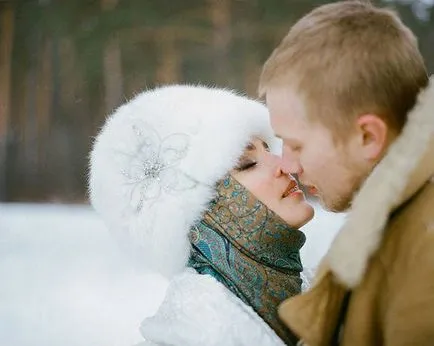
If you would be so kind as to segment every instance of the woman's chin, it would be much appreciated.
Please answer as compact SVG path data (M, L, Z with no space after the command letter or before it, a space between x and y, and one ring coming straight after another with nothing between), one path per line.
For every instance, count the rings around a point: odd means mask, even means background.
M307 223L313 219L315 212L313 207L309 203L305 202L286 210L287 217L283 218L286 223L290 226L296 228L300 228L307 224ZM297 208L296 213L294 212ZM291 209L293 211L291 214Z
M309 222L314 218L315 214L315 210L312 205L310 205L307 201L306 204L306 218L303 224L303 226Z

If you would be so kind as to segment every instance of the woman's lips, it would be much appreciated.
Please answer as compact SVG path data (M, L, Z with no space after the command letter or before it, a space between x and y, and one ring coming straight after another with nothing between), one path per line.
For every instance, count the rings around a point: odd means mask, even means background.
M299 187L296 181L295 180L291 180L286 189L282 195L282 198L285 198L295 193L298 194L298 192L302 192Z

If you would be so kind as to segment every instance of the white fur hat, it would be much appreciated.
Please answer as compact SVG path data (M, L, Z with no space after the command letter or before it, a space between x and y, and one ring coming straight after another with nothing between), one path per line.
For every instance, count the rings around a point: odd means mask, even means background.
M199 219L214 194L214 184L233 168L251 137L256 135L275 147L279 143L273 136L266 107L260 103L226 90L196 86L172 85L144 92L118 109L109 117L95 141L91 156L89 188L91 203L110 229L122 240L127 240L129 250L140 254L141 265L146 269L158 272L168 277L184 269L189 253L188 232L195 221Z

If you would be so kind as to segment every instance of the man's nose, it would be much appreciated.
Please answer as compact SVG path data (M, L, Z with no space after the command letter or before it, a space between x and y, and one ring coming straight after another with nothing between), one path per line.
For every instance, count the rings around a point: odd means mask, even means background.
M281 168L284 173L289 174L295 174L299 175L302 173L302 169L301 165L297 156L291 149L287 148L284 147L281 160Z

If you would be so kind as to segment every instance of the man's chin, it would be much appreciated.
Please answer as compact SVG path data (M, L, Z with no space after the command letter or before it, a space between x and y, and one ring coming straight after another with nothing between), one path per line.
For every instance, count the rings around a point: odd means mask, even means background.
M350 207L350 201L349 201L342 199L328 200L324 198L321 196L317 196L319 200L321 206L327 211L335 213L342 213L347 211Z

